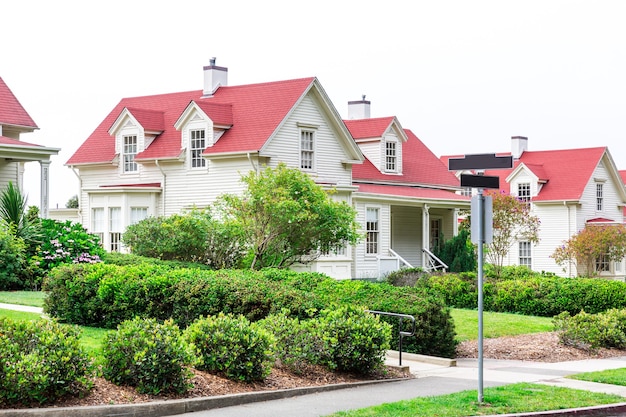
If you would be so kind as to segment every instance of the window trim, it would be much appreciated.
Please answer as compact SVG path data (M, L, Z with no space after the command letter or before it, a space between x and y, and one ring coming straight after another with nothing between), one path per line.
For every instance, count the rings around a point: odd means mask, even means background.
M206 147L206 129L198 128L200 129L189 129L189 159L190 161L189 168L193 170L202 169L206 168L206 159L201 155ZM194 147L194 142L202 140L202 147ZM203 137L199 138L194 138L194 134L201 133ZM195 165L196 163L200 163L200 165Z
M134 158L138 152L138 137L135 133L131 135L123 135L122 140L122 173L136 173L138 170L138 165ZM134 148L134 152L128 152L129 147ZM128 143L130 139L135 143Z
M518 241L518 265L522 266L526 266L532 270L532 247L531 242L527 241Z
M530 182L521 182L517 184L517 196L518 200L525 203L529 203L531 199L531 186Z
M316 140L317 133L315 129L301 127L299 131L299 166L301 170L308 171L314 171L316 168L316 160L315 156ZM304 144L310 144L310 149L304 149ZM307 159L303 158L306 155L310 157ZM308 139L306 143L304 139Z
M376 256L380 254L380 240L381 230L380 226L381 216L381 211L380 207L370 207L365 207L365 229L366 233L365 246L365 256ZM376 221L370 221L368 214L373 211L375 211L376 215ZM376 225L376 229L370 229L370 224Z
M384 141L384 168L385 172L397 173L399 170L398 145L398 141L388 139ZM394 155L390 155L390 151L392 151ZM389 166L392 165L392 167Z

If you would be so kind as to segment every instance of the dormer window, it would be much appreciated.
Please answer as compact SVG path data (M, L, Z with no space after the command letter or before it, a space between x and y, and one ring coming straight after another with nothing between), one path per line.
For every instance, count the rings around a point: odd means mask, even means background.
M300 133L300 168L304 170L314 170L314 146L315 132L312 130L302 129Z
M526 203L530 202L531 196L531 190L530 183L519 183L518 186L518 191L517 196L520 201Z
M393 141L385 141L385 171L390 172L397 172L398 163L397 158L397 142Z
M137 172L137 164L135 161L135 156L137 153L137 135L128 135L123 137L123 172Z
M203 151L206 147L205 134L205 129L201 129L197 130L190 130L190 159L192 168L202 168L206 166L206 160L202 156Z

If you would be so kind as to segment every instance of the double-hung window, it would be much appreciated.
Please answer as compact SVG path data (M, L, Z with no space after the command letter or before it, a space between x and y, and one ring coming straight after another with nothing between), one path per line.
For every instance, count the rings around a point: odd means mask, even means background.
M304 170L314 170L314 146L315 132L311 130L306 130L302 129L300 133L300 168Z
M137 135L129 135L123 137L123 172L137 172L137 164L135 161L135 156L137 153Z
M379 226L379 208L367 208L366 213L366 254L370 255L379 253L379 239L380 235Z
M146 219L147 217L147 207L131 207L130 210L130 225L135 224L142 220Z
M529 202L531 198L530 189L530 183L519 183L518 186L518 198L521 202L525 202L525 203Z
M397 172L397 143L394 141L385 141L385 170L388 172Z
M531 243L527 241L520 241L519 244L519 266L527 266L528 268L532 268L532 260Z
M609 272L610 270L610 263L609 259L607 255L600 255L600 256L596 258L595 267L596 265L596 272L600 273L603 272Z
M109 207L109 251L114 252L119 252L121 248L122 223L121 208L119 207Z
M199 130L190 130L190 152L191 168L200 168L205 167L206 161L202 156L202 152L204 151L205 147L205 132L204 128Z
M91 232L99 237L100 245L104 245L105 216L105 212L103 206L98 208L92 208L91 228Z
M603 184L601 183L596 183L596 210L599 211L603 211Z

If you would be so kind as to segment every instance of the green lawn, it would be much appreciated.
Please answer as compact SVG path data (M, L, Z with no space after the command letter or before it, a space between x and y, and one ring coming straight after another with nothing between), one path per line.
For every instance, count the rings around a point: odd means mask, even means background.
M106 335L107 330L103 329L83 326L78 326L81 330L81 336L80 341L82 346L92 359L93 358L96 362L100 361L100 356L102 345ZM19 320L23 321L32 320L44 320L38 313L23 312L10 310L0 309L0 317L7 317L13 320Z
M46 293L41 291L0 291L0 303L15 304L38 307L43 307L43 303L46 295Z
M536 384L521 383L492 388L486 388L483 392L483 403L479 404L477 400L477 391L471 390L446 395L429 397L422 397L356 410L333 413L332 417L429 417L433 416L442 417L453 417L545 411L568 408L576 408L597 405L623 402L623 397L617 395L596 393L586 391Z
M553 331L552 318L544 317L527 316L515 314L505 313L483 312L483 334L484 338L492 338L542 332L548 332ZM451 314L454 321L456 333L456 337L457 341L476 340L478 337L478 310L451 309Z
M574 379L614 385L626 386L626 368L618 368L620 369L607 370L603 371L591 372L582 373L570 376L569 378Z

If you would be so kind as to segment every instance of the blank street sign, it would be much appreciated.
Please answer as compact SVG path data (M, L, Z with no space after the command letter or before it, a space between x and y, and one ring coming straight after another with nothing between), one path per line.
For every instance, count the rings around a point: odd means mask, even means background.
M495 176L471 175L465 174L461 174L460 179L460 183L461 187L476 188L480 188L499 189L499 177Z
M497 156L494 154L471 154L466 156L463 158L452 158L448 160L448 168L450 171L469 170L502 169L508 169L513 167L513 156Z

